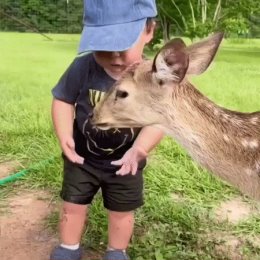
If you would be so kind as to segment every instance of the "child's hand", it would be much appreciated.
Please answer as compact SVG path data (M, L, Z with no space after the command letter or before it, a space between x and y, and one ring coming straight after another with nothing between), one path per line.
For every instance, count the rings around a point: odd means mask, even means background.
M84 162L84 158L78 155L75 150L75 144L74 140L71 136L67 136L67 137L62 139L60 142L62 150L65 155L71 162L79 164L83 164Z
M118 175L123 175L130 174L135 175L137 171L138 167L138 162L146 158L148 154L147 153L142 147L134 146L128 150L120 160L114 161L111 162L112 165L122 165L122 167L115 173Z

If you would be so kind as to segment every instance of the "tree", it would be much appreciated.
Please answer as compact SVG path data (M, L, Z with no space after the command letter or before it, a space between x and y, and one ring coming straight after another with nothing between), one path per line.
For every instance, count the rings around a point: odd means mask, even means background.
M0 13L1 17L0 30L27 31L56 32L61 33L80 33L82 29L82 25L83 7L82 0L75 0L71 1L65 0L6 0L3 2L1 2L1 6Z
M159 25L162 28L156 31L155 43L162 39L166 41L173 35L179 35L186 36L192 39L196 37L203 37L214 31L222 31L226 32L226 36L248 36L257 34L259 26L258 19L259 21L260 7L259 0L157 0ZM82 27L83 5L82 0L1 0L0 5L0 30L11 31L33 31L65 33L81 33Z
M252 21L257 13L260 13L260 6L258 0L184 0L186 1L178 0L157 0L160 23L162 27L161 35L166 41L170 34L178 35L179 34L186 36L192 39L196 37L203 37L214 31L222 31L226 32L226 36L232 35L233 36L248 35L250 31L256 29Z

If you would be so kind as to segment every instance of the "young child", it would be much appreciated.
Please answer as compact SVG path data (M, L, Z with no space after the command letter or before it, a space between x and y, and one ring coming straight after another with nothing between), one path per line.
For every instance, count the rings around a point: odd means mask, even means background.
M126 1L118 0L84 0L84 27L81 39L79 52L83 54L77 57L63 75L52 91L54 97L52 107L52 114L54 126L63 152L64 168L64 177L61 194L63 201L60 223L60 236L61 244L52 251L50 260L78 260L82 258L82 250L79 245L84 227L88 206L97 192L101 188L105 208L108 210L108 245L103 260L129 260L126 250L133 231L134 219L134 210L143 205L143 179L142 172L146 162L145 159L147 155L159 142L163 136L161 130L151 127L146 127L142 129L115 129L104 131L94 128L91 124L90 119L93 108L121 75L128 66L141 60L144 46L152 39L155 25L152 17L156 17L156 6L154 0L130 0ZM92 53L84 54L87 50Z

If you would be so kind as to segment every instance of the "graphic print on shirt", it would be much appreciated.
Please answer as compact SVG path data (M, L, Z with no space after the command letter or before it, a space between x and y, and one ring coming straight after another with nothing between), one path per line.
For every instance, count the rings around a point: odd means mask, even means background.
M89 152L93 154L98 156L103 155L109 155L114 153L114 152L133 140L135 136L135 132L134 129L120 129L116 128L107 130L101 130L91 125L89 118L84 121L83 128L83 132L86 138L86 145ZM88 89L88 101L92 108L92 109L101 101L105 94L105 92L94 89Z

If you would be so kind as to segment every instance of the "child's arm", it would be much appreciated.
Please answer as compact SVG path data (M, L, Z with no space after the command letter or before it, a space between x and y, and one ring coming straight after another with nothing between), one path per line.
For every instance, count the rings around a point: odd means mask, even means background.
M73 130L74 114L75 106L54 98L52 104L52 118L56 134L60 143L61 148L63 152L69 160L75 163L83 164L84 160L85 159L81 157L76 153L75 149L75 145L73 137Z
M122 166L116 173L116 174L121 175L125 175L130 173L134 175L136 174L138 166L138 162L146 158L149 152L160 142L164 135L163 131L158 128L151 126L147 126L143 128L142 128L132 147L128 150L120 160L111 162L114 165L122 165Z
M142 128L133 145L133 147L138 147L142 149L147 153L148 153L155 148L156 145L160 142L164 135L163 131L160 129L156 127L152 126L147 126Z

